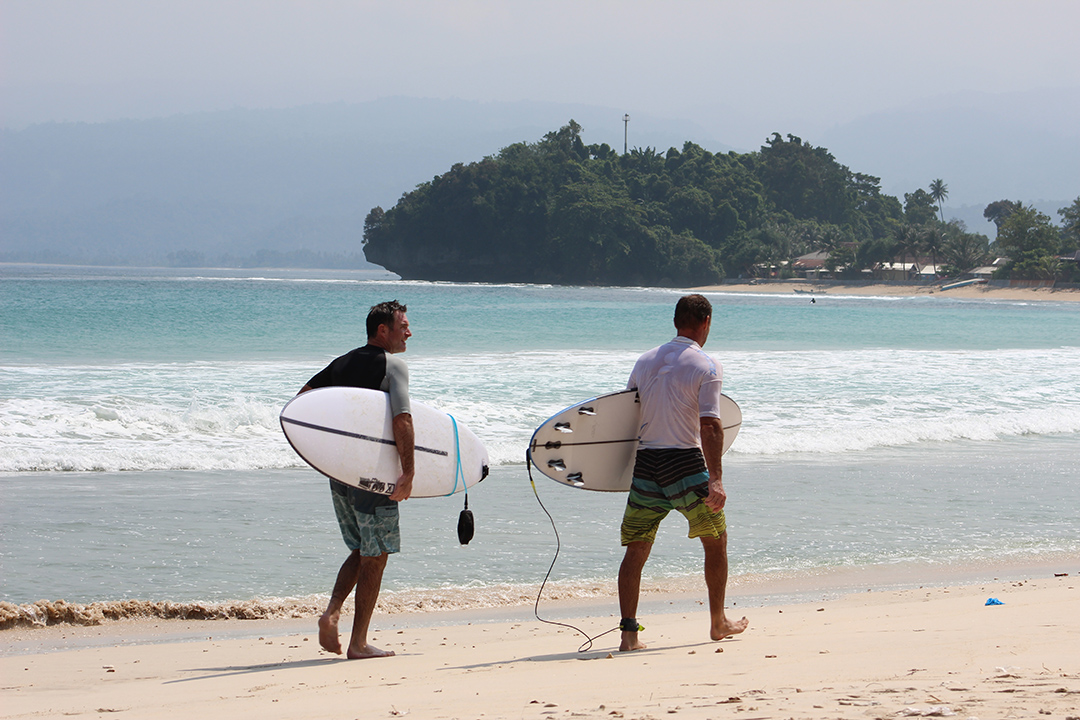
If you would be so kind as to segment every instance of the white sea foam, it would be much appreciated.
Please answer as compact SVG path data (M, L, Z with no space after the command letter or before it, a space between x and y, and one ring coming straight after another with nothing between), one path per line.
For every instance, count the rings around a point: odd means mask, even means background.
M965 412L947 413L937 417L915 420L853 420L846 422L839 419L823 429L763 429L743 435L731 452L743 455L773 455L789 453L812 453L831 454L901 446L927 442L942 443L965 440L988 441L1023 435L1044 435L1080 432L1080 409L1061 411L1045 409L990 416Z
M1049 350L1008 350L988 352L877 350L774 353L728 353L725 357L725 390L743 406L744 426L731 452L755 457L797 452L841 453L907 445L1080 432L1080 400L1073 384L1080 369L1080 348ZM13 390L0 403L0 472L49 471L289 468L303 465L282 438L277 418L280 409L311 372L310 363L190 363L52 367L30 366L0 367L0 383ZM595 394L621 389L637 354L633 352L486 352L452 357L419 357L411 360L413 397L455 415L484 441L494 464L521 463L530 434L543 420L568 405Z

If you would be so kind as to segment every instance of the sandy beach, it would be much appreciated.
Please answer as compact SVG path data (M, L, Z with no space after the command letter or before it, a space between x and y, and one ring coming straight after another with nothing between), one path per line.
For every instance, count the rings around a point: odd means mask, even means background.
M766 282L756 283L742 282L693 288L700 292L728 292L785 294L846 295L886 297L935 296L950 298L1031 301L1080 301L1080 290L1071 288L1049 288L993 287L986 285L972 285L943 291L937 286L900 285L884 283L864 285L848 285L823 282L814 283L800 282Z
M821 602L745 608L751 624L745 634L715 644L706 638L707 611L649 615L642 619L648 650L619 654L617 632L599 639L589 651L577 652L583 638L571 630L520 618L481 623L449 618L443 625L437 615L376 617L374 643L398 653L392 658L348 662L318 649L314 619L282 621L122 621L91 628L56 627L12 630L0 635L1 718L53 717L368 718L411 716L422 718L877 718L915 716L982 718L1036 717L1080 718L1080 594L1074 574L968 585L859 593ZM567 621L595 634L615 624L608 602ZM986 605L987 598L998 598L1002 605Z

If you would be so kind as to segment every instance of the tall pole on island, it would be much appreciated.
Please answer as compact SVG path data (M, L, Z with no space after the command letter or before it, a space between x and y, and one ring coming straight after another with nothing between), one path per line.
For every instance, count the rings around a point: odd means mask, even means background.
M630 118L629 114L624 114L623 120L624 122L624 156L628 151L627 145L628 129L628 122Z

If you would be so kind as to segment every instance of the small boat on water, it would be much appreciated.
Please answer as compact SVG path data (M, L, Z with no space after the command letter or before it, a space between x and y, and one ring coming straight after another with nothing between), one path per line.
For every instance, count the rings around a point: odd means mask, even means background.
M826 294L826 291L823 289L816 289L818 290L811 289L807 290L807 289L794 288L794 293L805 294Z
M951 289L963 287L975 284L986 284L988 280L981 278L971 279L957 282L942 286L940 289L943 291Z

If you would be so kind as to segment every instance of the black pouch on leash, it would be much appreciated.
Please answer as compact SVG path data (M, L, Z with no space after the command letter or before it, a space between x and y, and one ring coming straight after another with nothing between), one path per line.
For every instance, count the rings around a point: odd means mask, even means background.
M468 508L468 499L466 493L464 509L460 513L457 529L458 538L461 545L466 545L473 539L474 533L474 518L472 513Z

